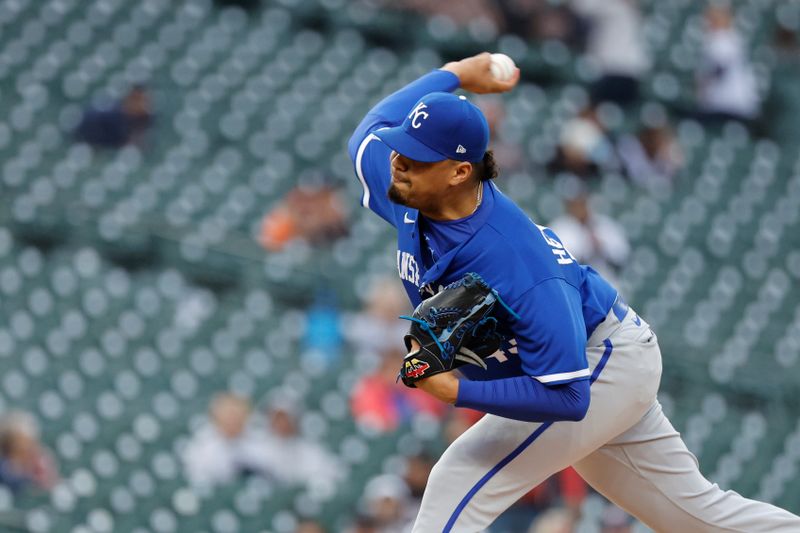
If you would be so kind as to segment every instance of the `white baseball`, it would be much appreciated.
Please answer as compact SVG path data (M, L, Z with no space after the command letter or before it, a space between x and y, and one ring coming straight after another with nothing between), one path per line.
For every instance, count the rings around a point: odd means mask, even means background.
M493 53L491 56L490 70L495 79L502 81L507 81L513 76L516 66L513 60L507 55L500 53Z

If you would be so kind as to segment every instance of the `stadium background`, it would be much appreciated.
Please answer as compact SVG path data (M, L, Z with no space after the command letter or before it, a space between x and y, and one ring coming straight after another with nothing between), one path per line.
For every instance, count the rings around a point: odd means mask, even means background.
M395 248L389 227L357 205L361 190L344 147L348 136L367 109L382 96L444 62L484 50L509 53L523 70L521 86L505 97L504 139L522 148L525 170L501 175L497 183L539 221L559 215L562 195L547 166L563 123L583 108L594 73L583 55L557 41L532 41L486 28L344 0L254 2L250 9L203 0L3 0L0 4L0 366L0 411L25 410L39 422L41 440L57 461L60 480L49 490L0 491L0 530L46 532L294 531L298 517L316 518L331 531L344 531L358 511L366 482L379 473L400 471L404 453L444 448L441 423L420 416L390 432L375 432L354 422L348 408L358 365L346 338L339 343L336 325L355 320L370 281L394 272ZM772 37L778 21L797 33L798 3L763 0L735 1L736 25L748 46L765 112L757 134L734 121L711 127L671 112L690 101L705 5L687 0L640 2L653 67L642 81L640 99L624 111L607 105L603 116L611 136L634 130L645 115L668 113L686 162L672 184L638 187L615 171L591 181L593 207L623 224L633 248L620 277L624 296L657 330L665 359L661 401L708 476L722 486L800 512L798 385L800 345L798 218L800 205L800 126L797 60L776 54ZM298 394L302 431L337 455L348 476L333 492L286 486L249 477L206 490L194 490L183 475L181 450L217 392L231 391L250 398L257 407L277 389ZM323 246L294 241L276 252L258 245L261 219L301 180L339 186L346 201L347 234ZM154 119L146 145L97 150L71 136L89 102L117 100L136 83L145 83L152 95ZM580 531L598 531L600 508L586 503ZM331 343L313 346L312 322L319 334ZM320 359L319 350L338 346L335 356Z

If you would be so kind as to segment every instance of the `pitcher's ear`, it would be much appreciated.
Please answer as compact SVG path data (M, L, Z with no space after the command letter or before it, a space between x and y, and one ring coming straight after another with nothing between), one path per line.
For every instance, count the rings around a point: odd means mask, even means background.
M459 185L470 179L473 169L472 163L468 162L458 162L453 168L451 177L450 182L451 185Z

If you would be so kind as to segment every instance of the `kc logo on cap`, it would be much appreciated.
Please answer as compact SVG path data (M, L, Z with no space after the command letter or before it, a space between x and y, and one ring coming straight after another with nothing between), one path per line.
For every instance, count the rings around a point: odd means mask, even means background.
M418 128L422 125L418 121L422 119L427 119L429 116L429 114L421 110L428 108L427 107L424 102L419 102L412 112L409 114L408 118L411 119L411 124L414 129Z
M444 92L435 92L424 96L413 107L400 126L374 131L375 135L396 152L410 159L423 162L435 162L449 159L461 161L477 162L482 159L488 146L489 138L488 124L482 112L464 97Z

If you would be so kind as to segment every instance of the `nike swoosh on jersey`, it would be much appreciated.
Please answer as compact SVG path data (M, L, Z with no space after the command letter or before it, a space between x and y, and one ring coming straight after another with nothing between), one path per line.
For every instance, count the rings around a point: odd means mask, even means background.
M416 220L414 219L410 219L407 212L405 213L404 214L404 223L408 224L412 224L416 222Z

